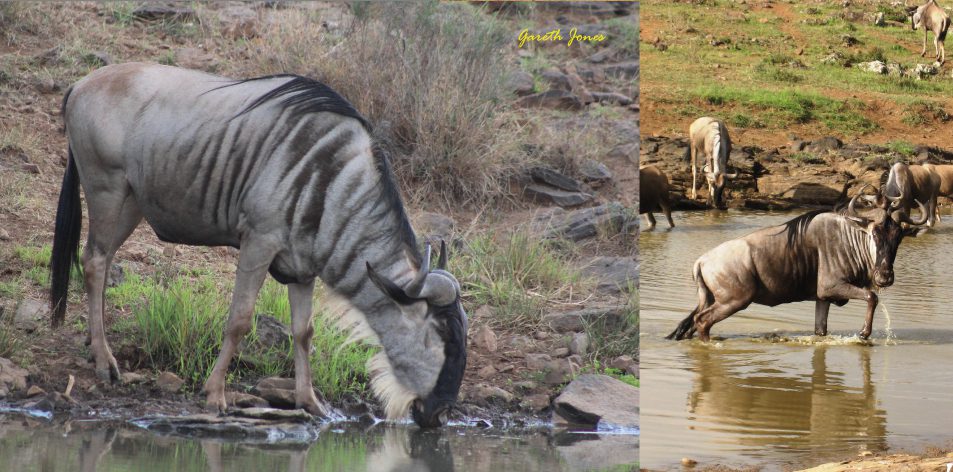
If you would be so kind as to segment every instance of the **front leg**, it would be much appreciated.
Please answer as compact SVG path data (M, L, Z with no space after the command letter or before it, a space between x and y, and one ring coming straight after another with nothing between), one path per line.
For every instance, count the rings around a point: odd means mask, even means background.
M924 28L923 49L922 47L921 57L924 57L926 52L927 42L927 30L928 29Z
M652 213L650 212L649 212L645 214L648 222L648 227L647 225L646 231L649 231L654 229L656 225L656 221Z
M295 370L295 398L296 408L302 408L314 415L324 418L329 417L329 410L315 395L312 383L312 374L310 362L310 356L311 342L314 329L312 323L313 319L312 302L314 286L314 280L308 283L288 285L289 300L291 309Z
M223 412L227 407L224 390L226 372L239 343L251 329L251 321L256 299L266 276L270 265L277 251L263 241L242 241L235 284L222 346L215 365L204 386L206 394L206 410Z
M867 309L864 327L860 334L861 338L866 340L871 335L874 312L879 300L876 294L872 291L868 289L855 286L845 282L837 282L818 292L818 298L825 300L839 300L854 299L867 301Z
M830 301L821 300L817 300L815 308L815 334L819 336L827 336L827 331L828 317L830 305Z

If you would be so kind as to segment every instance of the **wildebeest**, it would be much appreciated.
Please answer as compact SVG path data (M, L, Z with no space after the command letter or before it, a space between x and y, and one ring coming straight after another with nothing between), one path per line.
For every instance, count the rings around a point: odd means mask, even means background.
M722 121L709 117L702 117L692 123L689 130L689 148L686 152L686 156L690 159L693 178L691 196L694 200L697 195L697 181L698 157L700 153L704 158L703 170L709 189L709 205L718 208L724 208L723 195L726 179L735 178L737 174L728 174L728 161L731 151L731 141L727 128Z
M927 220L928 214L922 203L917 202L922 218L914 221L899 205L898 199L879 194L863 197L874 205L860 214L856 208L860 193L851 199L846 209L835 211L822 210L809 212L780 225L762 229L743 237L725 242L698 258L693 267L693 277L697 285L698 305L667 338L680 340L691 337L697 330L700 339L708 341L711 326L754 303L770 306L799 301L815 300L815 334L827 335L827 317L831 302L841 307L851 299L867 300L866 324L859 335L865 339L869 337L878 300L875 289L891 286L894 280L893 264L901 239ZM901 223L909 223L912 227L906 228Z
M319 416L328 412L313 393L309 360L312 333L312 292L318 278L350 308L340 316L353 335L379 343L383 348L369 363L373 391L383 401L388 417L398 417L410 410L415 421L422 426L442 426L456 399L465 370L467 321L457 280L445 270L448 255L442 246L437 270L430 271L430 247L421 256L384 150L371 137L368 123L344 98L322 83L301 76L279 75L237 81L196 71L151 64L129 63L100 68L70 87L63 100L63 114L69 143L68 160L57 212L51 268L51 298L54 328L64 319L71 264L76 264L81 225L80 184L86 194L90 228L82 261L89 304L89 331L96 372L103 380L116 380L120 371L106 341L103 324L104 281L115 252L144 217L163 241L190 245L235 247L240 249L235 285L222 348L205 386L207 407L225 410L225 375L237 345L250 329L255 301L267 273L288 287L292 319L297 406Z
M937 197L942 197L953 198L953 165L938 165L926 163L922 166L936 174L939 179L939 186L937 192ZM934 210L934 216L937 222L941 220L939 213L935 208Z
M918 7L911 7L908 11L911 18L911 25L913 30L922 27L924 31L923 48L921 53L921 57L925 56L926 52L928 31L934 32L934 42L936 55L935 59L941 63L945 63L945 47L944 43L946 35L950 25L950 18L946 11L937 4L935 0L929 0L928 2Z
M927 226L932 227L936 217L937 196L941 185L940 177L930 165L908 165L901 163L895 163L890 169L884 191L885 196L896 197L903 195L899 203L900 207L909 214L913 207L915 201L925 202L929 215Z
M653 165L646 165L639 168L639 177L640 193L639 208L640 214L646 214L649 222L649 231L655 227L656 222L652 212L661 209L668 221L670 228L675 227L671 214L671 205L669 193L669 182L667 176L659 169Z

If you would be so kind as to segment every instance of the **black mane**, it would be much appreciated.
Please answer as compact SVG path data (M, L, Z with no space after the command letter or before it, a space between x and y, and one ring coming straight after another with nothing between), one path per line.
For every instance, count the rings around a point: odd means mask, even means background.
M236 118L272 100L281 99L280 105L287 108L293 108L296 114L301 115L323 112L330 112L358 120L367 131L371 132L371 127L368 121L341 95L325 84L313 79L293 74L278 74L241 80L211 90L233 86L255 81L285 78L291 79L259 97L238 114Z
M786 233L787 239L788 248L795 247L806 232L811 221L818 215L831 212L831 210L821 209L811 211L794 218L784 223L782 229L777 234Z
M313 79L293 74L278 74L236 81L213 90L254 81L282 78L292 78L256 99L238 114L235 118L247 113L272 100L280 100L279 105L292 109L294 114L300 116L314 113L329 112L358 120L370 135L373 127L344 97L325 84ZM417 247L416 237L410 224L390 165L388 151L373 137L372 151L380 177L381 191L379 205L395 214L399 223L399 234L395 235L405 246L419 268L422 257Z

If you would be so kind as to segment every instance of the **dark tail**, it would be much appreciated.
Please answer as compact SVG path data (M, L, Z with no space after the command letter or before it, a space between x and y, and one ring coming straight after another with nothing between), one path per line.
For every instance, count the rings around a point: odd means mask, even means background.
M698 311L697 306L686 318L682 320L676 329L669 335L665 338L671 340L681 340L693 334L694 328L694 317Z
M69 284L72 266L79 266L78 249L82 223L82 214L80 196L80 181L71 147L68 150L68 163L61 188L56 215L54 238L50 266L51 281L50 298L52 314L52 324L54 328L60 325L65 317Z

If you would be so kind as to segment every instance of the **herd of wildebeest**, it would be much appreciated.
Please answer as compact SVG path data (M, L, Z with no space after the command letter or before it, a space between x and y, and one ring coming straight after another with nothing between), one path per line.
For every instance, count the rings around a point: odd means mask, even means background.
M832 208L810 211L783 224L764 228L742 237L724 242L697 259L691 271L698 291L698 305L667 338L679 340L690 338L697 332L701 340L709 340L711 326L754 303L770 306L799 301L815 300L815 335L826 336L829 305L842 306L853 298L867 302L865 322L859 336L864 339L870 337L878 290L894 283L893 263L903 237L920 233L938 221L937 200L939 196L953 197L953 165L895 163L889 170L885 184L878 188L864 184L852 198L843 200ZM704 116L691 124L689 131L689 147L685 154L693 172L692 198L696 196L696 175L700 164L708 186L708 206L725 209L724 188L727 180L737 175L728 172L731 141L724 122ZM650 231L656 225L652 212L661 209L673 229L668 177L654 165L640 166L640 212L647 215Z

